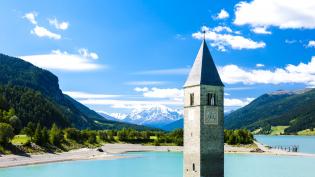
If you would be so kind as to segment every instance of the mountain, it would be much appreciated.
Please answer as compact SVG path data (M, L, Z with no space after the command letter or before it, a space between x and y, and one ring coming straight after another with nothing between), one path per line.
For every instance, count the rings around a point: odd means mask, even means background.
M164 127L161 127L162 130L171 131L177 129L183 128L184 123L184 119L180 119L178 120L173 122L163 126Z
M15 109L17 115L21 120L24 126L31 121L35 123L39 122L43 125L50 127L54 123L61 127L66 127L73 126L79 129L119 129L124 128L147 129L146 127L119 122L112 121L105 119L100 115L68 96L63 94L59 87L58 79L55 75L48 71L35 66L18 58L12 57L2 54L0 54L0 101L2 100L1 105Z
M104 118L108 120L116 121L120 121L120 120L112 116L107 113L103 112L98 112L98 114L102 116Z
M225 128L230 129L247 128L251 130L259 130L264 133L270 132L272 126L287 126L287 128L283 131L288 134L292 133L296 133L302 130L313 128L315 127L315 89L305 89L301 90L291 91L286 91L282 90L262 95L256 99L246 106L237 110L232 112L225 117Z
M132 110L132 112L126 115L116 114L112 114L112 116L120 116L114 118L118 119L123 122L131 123L139 125L143 125L151 127L160 128L175 121L179 120L183 118L183 114L180 111L169 108L163 105L153 105L155 106L151 106L144 108L140 108Z

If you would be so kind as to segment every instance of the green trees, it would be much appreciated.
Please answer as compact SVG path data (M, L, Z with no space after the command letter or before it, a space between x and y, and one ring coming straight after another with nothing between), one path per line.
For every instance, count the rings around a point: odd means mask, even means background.
M245 129L240 129L238 130L224 130L224 142L231 145L242 144L249 144L253 143L254 138L252 133L249 131Z
M183 129L177 129L175 130L170 133L170 137L173 139L174 143L178 146L183 146Z
M127 141L128 139L128 133L127 129L123 128L123 129L118 131L117 134L118 139L121 141Z
M41 127L39 123L38 123L35 131L33 139L36 144L40 145L44 144L42 142L42 136Z
M0 123L0 144L4 145L8 144L10 140L14 137L14 130L10 124L4 123Z
M59 146L63 140L64 139L64 135L62 131L58 128L56 124L53 124L53 125L50 131L49 132L49 142L54 145Z
M47 128L45 126L41 131L41 141L43 144L47 144L49 140L49 133Z
M26 127L25 127L21 130L21 134L24 134L30 137L33 137L34 135L34 131L35 133L36 126L33 122L29 122Z
M83 141L81 139L81 133L78 129L72 128L67 128L63 131L65 132L65 137L70 140L73 140L79 142Z
M11 117L10 116L9 121L10 125L14 128L14 133L17 134L19 133L22 127L22 123L20 119L16 116L15 115Z

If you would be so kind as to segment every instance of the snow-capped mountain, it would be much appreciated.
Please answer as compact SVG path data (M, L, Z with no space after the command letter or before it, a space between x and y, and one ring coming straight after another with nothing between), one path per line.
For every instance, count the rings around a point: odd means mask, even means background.
M120 121L135 124L142 125L159 128L163 127L163 126L183 118L183 114L182 111L169 108L169 107L162 105L156 105L152 106L149 106L145 108L140 108L132 110L132 112L126 115L125 114L115 113L109 114L110 116L115 118Z
M120 120L113 116L112 116L106 112L98 111L98 114L105 118L105 119L115 121L120 121Z
M126 118L127 116L127 114L119 113L111 113L109 114L112 118L113 117L117 119L122 120Z

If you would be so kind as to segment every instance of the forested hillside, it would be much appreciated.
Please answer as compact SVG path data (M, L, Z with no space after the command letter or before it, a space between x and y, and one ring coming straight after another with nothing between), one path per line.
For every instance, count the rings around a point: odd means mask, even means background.
M265 94L259 97L252 102L250 104L231 113L225 117L225 128L230 129L247 128L253 131L258 129L262 133L266 133L270 132L272 126L284 126L288 127L284 131L284 133L289 134L296 133L299 131L307 129L313 129L315 126L315 89L304 89L306 90L290 91L279 91L269 94Z
M49 71L42 69L20 59L1 54L0 55L0 96L3 101L0 104L6 105L15 110L16 114L21 120L24 127L28 122L39 123L43 126L51 127L54 122L61 127L68 127L72 126L81 129L113 129L132 128L140 130L147 129L147 127L106 120L101 116L68 96L63 94L59 87L58 78Z

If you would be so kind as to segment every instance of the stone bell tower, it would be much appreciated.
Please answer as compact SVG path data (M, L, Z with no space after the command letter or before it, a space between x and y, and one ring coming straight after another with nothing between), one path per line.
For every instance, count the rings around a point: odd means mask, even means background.
M224 86L221 80L205 40L203 41L184 87L184 173L184 177L224 177L224 119L223 106Z

